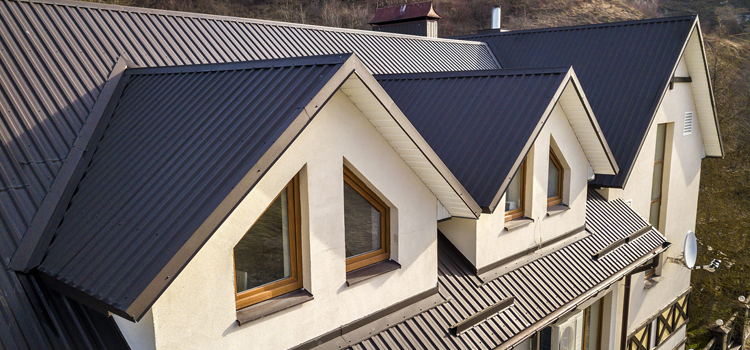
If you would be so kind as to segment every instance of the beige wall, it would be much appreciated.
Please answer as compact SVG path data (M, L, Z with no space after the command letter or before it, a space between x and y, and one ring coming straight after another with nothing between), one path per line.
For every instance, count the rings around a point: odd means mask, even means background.
M547 122L541 131L527 157L526 195L525 216L532 218L534 222L528 226L508 232L504 228L505 222L504 217L505 199L504 196L493 214L482 214L478 220L462 219L455 218L438 224L439 228L477 268L481 268L514 254L549 240L585 224L585 211L586 191L589 163L569 122L561 107L557 105L553 110ZM553 138L556 145L557 155L565 168L564 179L563 203L570 206L570 210L555 216L547 217L547 182L550 144Z
M610 200L618 198L625 200L632 200L632 208L648 221L657 125L663 123L669 123L667 141L673 141L667 147L665 162L665 185L667 189L662 199L662 232L673 245L665 254L674 257L681 255L684 238L689 230L695 230L703 142L697 115L694 116L693 131L691 135L682 136L683 119L685 112L696 112L690 83L676 83L673 90L668 90L637 158L629 179L624 189L607 189L600 191ZM631 331L666 305L690 286L690 271L681 265L670 263L665 264L663 258L660 271L663 280L651 289L644 289L644 273L637 274L632 277L631 298L628 330ZM683 59L678 66L676 76L689 76Z
M436 198L344 94L338 92L220 227L152 307L156 349L223 349L246 348L265 349L288 348L431 288L437 284ZM242 326L237 326L234 294L233 247L291 178L301 170L304 287L314 295L314 300ZM402 265L401 269L350 287L345 284L345 264L342 165L347 161L392 208L392 257Z

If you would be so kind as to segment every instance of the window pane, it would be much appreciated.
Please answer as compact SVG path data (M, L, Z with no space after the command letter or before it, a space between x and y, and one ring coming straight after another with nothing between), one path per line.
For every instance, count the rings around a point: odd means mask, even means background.
M287 193L286 188L257 221L253 225L247 233L235 247L234 251L236 275L236 284L238 293L286 278L291 277L291 268L289 240Z
M665 143L666 133L666 124L659 124L657 127L657 136L655 153L655 157L654 161L658 161L663 160L664 156Z
M651 199L652 201L661 198L661 192L663 169L663 163L658 163L654 165L653 177L652 182L652 190Z
M506 191L506 212L522 208L522 200L521 196L522 188L522 172L520 167L509 185Z
M586 344L585 349L588 350L598 350L599 334L599 327L600 301L597 301L586 309L587 315L587 319L585 339Z
M560 196L559 191L559 184L560 170L550 157L549 162L548 186L547 191L548 198L556 197Z
M660 201L657 201L652 203L651 202L649 223L658 229L659 216L660 212Z
M381 212L349 185L345 181L344 186L345 224L345 236L346 258L381 249Z

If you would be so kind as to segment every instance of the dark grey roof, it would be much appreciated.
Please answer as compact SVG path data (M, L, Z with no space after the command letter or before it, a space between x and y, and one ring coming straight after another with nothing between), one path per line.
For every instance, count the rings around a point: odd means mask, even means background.
M463 39L484 41L489 44L503 68L524 68L558 66L573 66L621 170L617 176L598 175L593 184L610 187L623 187L629 175L633 163L686 43L696 22L696 16L679 17L601 24L504 32L488 34L464 36Z
M224 64L126 70L111 105L116 105L109 120L103 119L106 129L80 182L45 257L37 270L66 286L84 294L78 297L94 299L90 303L129 318L140 318L169 282L153 287L152 283L168 264L176 264L180 268L166 275L173 277L212 233L193 242L196 232L253 168L303 111L351 55L338 55ZM257 172L262 175L271 164L263 164ZM187 246L193 247L186 253L177 253Z
M492 210L493 201L507 179L512 177L536 136L548 116L546 112L569 73L570 68L550 68L544 69L500 70L486 71L430 73L394 75L377 75L376 79L479 205Z
M600 250L648 225L644 220L621 200L608 202L593 190L589 190L586 217L587 230L591 235L544 257L527 264L483 285L463 256L441 234L438 243L438 281L440 293L446 302L377 334L353 346L353 349L490 349L512 346L523 340L524 333L529 336L562 315L563 308L571 309L583 302L579 297L587 293L603 290L664 247L665 239L658 231L652 229L638 238L616 249L601 259L595 260L591 257ZM457 323L509 297L515 297L514 305L456 336L448 330Z

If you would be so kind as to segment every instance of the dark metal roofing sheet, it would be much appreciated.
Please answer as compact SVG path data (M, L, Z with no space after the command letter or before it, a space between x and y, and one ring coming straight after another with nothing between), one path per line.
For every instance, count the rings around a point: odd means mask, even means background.
M381 24L418 19L438 19L442 18L434 11L431 0L426 2L423 2L399 5L385 7L377 9L374 17L370 20L369 24Z
M620 169L618 175L598 175L593 184L610 187L623 187L660 101L696 20L695 16L678 17L580 26L517 31L465 36L460 38L487 42L504 68L523 68L557 66L573 66Z
M49 348L53 344L65 347L67 335L46 323L48 319L59 319L74 315L65 307L37 312L44 301L30 289L25 289L22 281L32 281L34 277L8 272L7 266L77 137L118 58L123 56L142 67L243 61L273 58L356 52L370 70L377 73L417 72L448 70L497 69L497 63L485 44L308 26L216 16L152 10L74 1L28 1L2 0L0 4L0 129L0 253L5 271L0 287L0 335L0 348Z
M337 71L350 55L340 55L196 66L126 70L121 81L123 89L103 136L73 197L39 270L98 300L124 312L235 187Z
M75 350L82 349L128 349L128 346L111 317L100 314L50 289L38 280L36 276L12 271L7 265L18 243L18 238L3 231L0 235L0 349L28 349L32 350L57 349Z
M620 200L608 202L593 190L589 190L587 203L586 222L591 235L551 254L527 264L483 285L463 256L441 234L438 243L438 281L440 293L447 302L407 320L353 346L353 349L389 348L396 349L494 349L560 307L617 273L664 243L666 239L654 228L644 235L612 252L598 261L591 258L598 250L648 225L641 217ZM485 308L512 296L516 298L514 305L457 336L450 334L450 327Z
M492 201L507 176L511 176L514 163L523 156L522 151L538 125L570 68L550 68L546 69L532 69L385 75L377 75L376 79L469 193L482 207L490 207Z

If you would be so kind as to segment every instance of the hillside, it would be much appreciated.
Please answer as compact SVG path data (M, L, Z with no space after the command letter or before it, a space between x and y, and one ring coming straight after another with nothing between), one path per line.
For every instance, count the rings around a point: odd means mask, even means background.
M713 274L702 271L693 272L694 291L692 296L689 348L698 348L707 341L707 333L704 326L718 319L729 319L740 295L747 296L750 292L750 198L750 0L645 0L433 0L436 10L443 18L439 24L440 36L468 34L489 27L491 7L501 5L503 10L503 29L521 29L615 21L697 13L701 19L715 94L717 110L725 147L725 160L706 159L703 164L697 233L699 240L699 264L706 264L715 258L723 261L721 268ZM368 22L378 6L404 3L396 0L375 1L371 0L213 0L109 0L104 2L135 6L236 16L369 30Z

